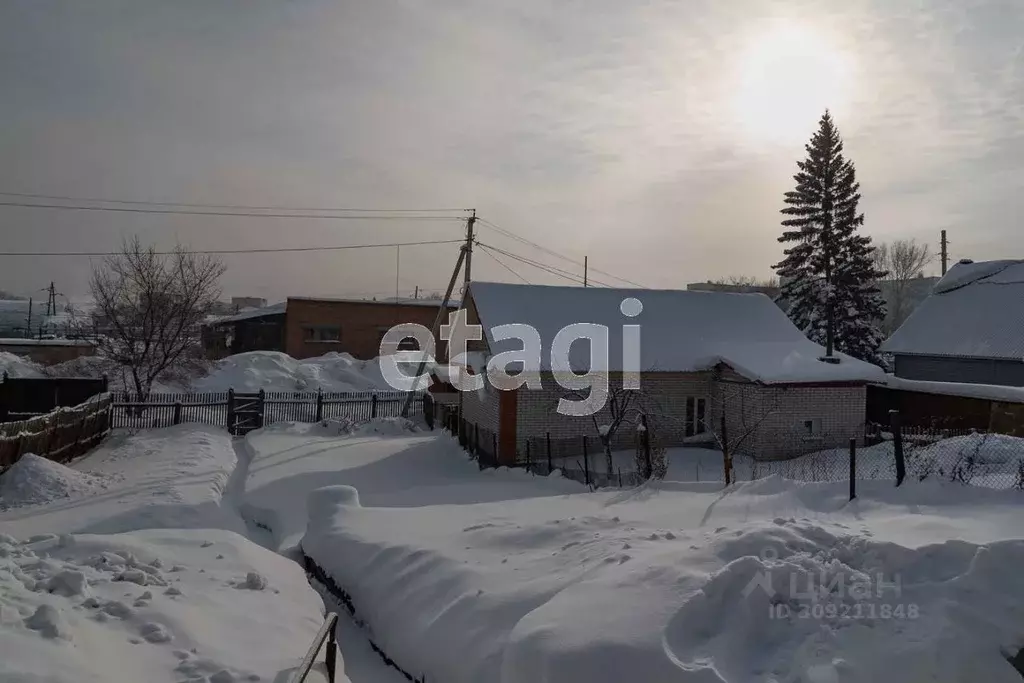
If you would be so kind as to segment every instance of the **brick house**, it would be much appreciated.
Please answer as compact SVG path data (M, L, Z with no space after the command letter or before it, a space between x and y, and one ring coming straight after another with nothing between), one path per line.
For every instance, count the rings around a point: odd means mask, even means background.
M622 387L623 325L640 325L640 405L653 426L655 439L665 447L713 441L724 417L730 443L745 435L737 451L762 459L780 459L847 444L850 438L864 435L866 383L884 376L880 368L841 354L825 363L823 348L807 339L766 295L725 292L558 287L473 282L464 301L468 321L483 326L483 340L470 343L466 372L481 373L490 356L524 347L519 340L501 340L494 334L497 327L513 323L528 324L539 332L543 349L539 378L543 388L500 391L487 382L484 389L462 393L463 418L497 434L499 460L509 462L524 448L525 440L550 434L553 439L588 435L597 438L597 427L612 421L607 407L593 417L570 417L557 412L559 399L575 395L558 382L569 374L594 370L608 377L611 392ZM570 345L567 364L553 359L549 352L556 333L565 326L577 322L597 323L608 327L608 364L591 365L586 341ZM633 424L618 431L612 445L621 449L633 445ZM643 311L631 318L621 313L620 304L629 297L641 301Z
M250 351L280 351L298 359L320 356L330 352L345 352L358 359L367 360L378 357L382 337L389 328L402 323L415 323L431 328L441 302L427 299L391 301L289 297L286 302L217 319L203 326L203 342L207 357L215 358ZM438 342L442 352L444 343Z

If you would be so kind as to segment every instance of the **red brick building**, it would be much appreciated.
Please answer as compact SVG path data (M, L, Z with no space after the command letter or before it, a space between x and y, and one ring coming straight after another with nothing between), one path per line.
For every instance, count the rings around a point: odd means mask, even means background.
M415 323L431 329L440 303L435 300L417 300L385 301L289 297L286 303L215 320L204 327L203 339L207 357L217 358L232 354L258 350L281 351L297 359L320 356L330 352L344 352L364 361L378 356L381 339L388 329L401 323ZM437 351L443 353L443 342L438 342ZM458 304L451 304L452 311Z

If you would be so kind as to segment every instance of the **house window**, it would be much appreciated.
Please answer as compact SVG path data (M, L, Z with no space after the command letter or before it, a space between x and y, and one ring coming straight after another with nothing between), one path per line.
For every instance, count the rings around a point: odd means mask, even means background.
M816 439L821 437L821 429L820 420L816 418L809 418L811 419L806 419L801 422L801 434L806 439Z
M686 411L685 436L689 437L707 432L707 399L703 397L687 397L686 402Z
M312 325L302 327L304 341L308 343L317 342L337 343L341 341L341 328L338 326L322 326Z

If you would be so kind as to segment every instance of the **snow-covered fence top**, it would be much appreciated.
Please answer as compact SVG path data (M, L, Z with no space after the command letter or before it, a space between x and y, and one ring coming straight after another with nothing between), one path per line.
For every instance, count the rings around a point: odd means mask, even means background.
M155 393L141 399L137 395L120 392L114 394L112 424L113 428L159 428L187 422L223 426L234 434L242 434L265 425L286 421L315 422L330 419L343 419L360 422L380 417L399 417L408 394L398 391L314 392L267 392L245 393L228 391L200 393ZM423 410L422 395L418 395L410 410L410 416L422 415Z
M49 413L21 421L0 423L0 473L16 462L27 452L60 462L65 462L83 454L95 445L109 432L112 401L110 393L102 393L75 407L58 408Z

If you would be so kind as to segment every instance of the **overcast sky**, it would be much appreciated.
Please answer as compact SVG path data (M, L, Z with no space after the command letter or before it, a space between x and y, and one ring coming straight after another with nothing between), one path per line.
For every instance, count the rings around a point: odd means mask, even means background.
M948 229L955 258L1024 257L1021 207L1024 185L1024 4L1017 0L849 0L845 2L733 0L519 0L4 0L0 5L0 191L170 202L382 208L475 207L482 216L522 236L642 284L667 288L732 274L768 276L779 257L779 209L806 140L825 106L832 108L861 181L867 232L877 240L916 238L936 245L940 229ZM460 223L332 222L63 211L0 207L1 251L108 249L130 233L166 247L178 240L197 248L302 246L453 238L463 234ZM227 257L226 295L386 295L395 290L395 249ZM89 258L0 258L0 288L29 293L53 281L67 294L86 291ZM453 244L402 249L399 288L439 289L446 283L457 252ZM480 225L480 240L560 267L573 267ZM474 261L474 278L512 280L510 273L481 253ZM510 262L530 281L555 283L556 277Z

